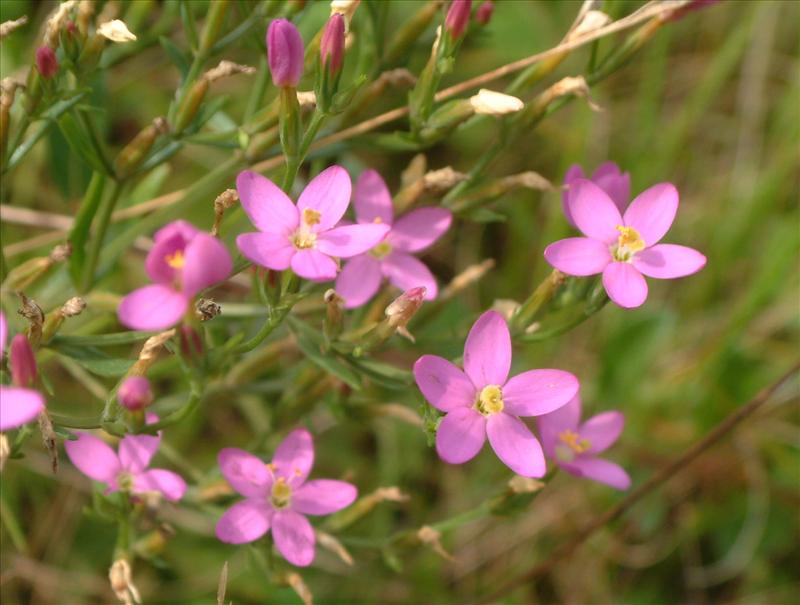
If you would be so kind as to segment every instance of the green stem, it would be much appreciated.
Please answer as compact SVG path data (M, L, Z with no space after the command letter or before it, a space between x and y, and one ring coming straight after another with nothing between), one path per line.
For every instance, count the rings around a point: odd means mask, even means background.
M79 289L81 293L89 292L93 285L96 270L106 232L110 223L111 216L118 200L121 189L121 184L117 181L112 181L111 189L108 193L106 198L102 201L98 213L97 224L95 233L90 245Z
M296 275L291 274L279 304L268 309L268 316L261 328L252 338L239 345L234 351L239 354L251 351L264 341L283 321L289 313L297 300L294 295L299 287L299 281Z
M101 424L100 421L93 417L74 417L62 414L50 412L50 416L53 422L61 427L77 429L94 429L101 428Z
M8 533L15 547L20 553L25 554L28 552L28 547L23 530L7 501L5 495L5 490L0 490L0 518L4 527Z

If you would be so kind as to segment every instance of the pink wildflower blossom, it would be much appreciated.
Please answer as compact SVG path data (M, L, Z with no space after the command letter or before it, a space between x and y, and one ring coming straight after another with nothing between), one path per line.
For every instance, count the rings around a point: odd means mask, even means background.
M446 413L436 433L436 447L440 457L447 462L457 465L470 460L479 452L487 437L499 459L516 473L528 477L542 477L545 473L545 461L540 443L518 416L537 416L551 412L566 404L578 392L579 382L575 376L565 371L550 369L529 370L508 379L512 354L510 335L506 321L498 312L486 311L474 324L466 340L464 351L464 372L440 356L424 355L414 364L414 373L417 384L425 397L434 407Z
M329 281L336 277L338 266L334 258L348 258L365 252L380 242L389 230L387 225L380 224L336 226L349 205L351 190L350 177L341 166L332 166L323 171L306 186L295 205L283 191L268 179L252 171L244 171L237 176L237 190L245 211L258 231L237 236L237 245L244 256L260 266L279 271L291 268L299 276L312 281Z
M189 223L179 220L162 227L154 236L155 244L148 254L145 265L147 274L154 283L131 292L119 303L118 314L121 323L132 329L143 330L159 330L168 328L177 323L186 312L194 296L207 287L224 280L231 274L232 262L226 247L216 238L199 230Z
M576 164L571 166L567 171L564 178L565 189L562 194L562 204L565 217L572 226L576 227L570 208L570 201L573 191L572 184L579 179L590 180L607 194L618 208L620 213L624 213L630 199L630 173L621 171L615 162L608 161L598 166L590 178L585 175L581 166Z
M569 207L577 228L587 237L572 237L552 243L545 249L544 256L552 266L568 275L585 276L601 273L604 287L612 301L624 308L634 308L643 304L647 298L648 288L644 276L661 279L670 279L690 275L700 270L706 263L706 257L692 248L678 245L658 243L670 228L677 212L679 196L675 187L668 183L654 185L636 197L622 215L613 201L601 188L586 179L572 182Z
M117 454L109 445L99 438L89 433L77 432L78 440L65 440L64 445L67 454L71 461L83 474L96 481L106 484L107 488L106 493L121 491L137 494L157 492L169 501L179 501L185 493L187 486L182 477L171 471L157 468L149 469L149 465L159 446L161 438L160 432L156 435L127 435L120 440ZM158 418L153 414L147 414L148 425L157 422Z
M618 440L624 425L624 415L616 410L598 414L580 424L581 408L580 396L576 395L568 404L546 415L539 417L537 421L544 449L547 457L571 474L603 483L620 490L627 490L632 482L625 470L615 463L599 458L598 455L608 449Z
M346 263L336 282L335 290L344 299L346 308L353 308L363 305L376 294L384 277L402 291L421 286L426 289L425 299L431 300L437 297L437 282L427 267L411 254L428 248L445 233L451 224L452 215L448 210L433 207L416 209L394 221L392 199L387 187L380 175L375 170L366 170L360 176L356 184L354 196L354 204L358 225L384 224L391 228L383 240L368 252L354 257Z
M234 448L223 449L219 454L219 462L222 473L233 488L245 498L228 509L219 520L216 527L216 535L223 542L237 544L255 541L272 529L275 545L284 558L295 566L307 566L313 561L315 554L315 533L305 515L327 515L347 507L355 500L357 493L356 487L343 481L323 479L306 481L315 459L311 434L303 429L297 429L288 435L278 447L271 463L267 464L248 452Z
M19 346L13 346L10 360L12 373L15 378L15 386L0 385L0 432L16 428L34 420L44 409L45 405L43 396L35 390L28 388L29 384L17 384L17 377L23 375L36 375L35 362L33 368L29 368L24 372L18 372L16 369L22 362L15 351L21 350ZM3 360L8 334L8 328L5 316L0 312L0 360ZM24 339L29 350L30 346L23 335L16 335Z
M303 73L304 61L304 49L302 37L296 27L289 21L285 19L276 19L271 22L268 28L266 39L269 66L274 85L278 87L297 87Z

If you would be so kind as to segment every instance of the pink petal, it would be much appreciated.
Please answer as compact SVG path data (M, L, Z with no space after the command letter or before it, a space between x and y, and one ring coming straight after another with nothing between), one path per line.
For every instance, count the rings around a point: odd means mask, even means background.
M486 419L479 413L470 407L455 407L444 417L439 425L436 435L436 449L441 459L451 464L461 464L473 458L481 450L486 438Z
M503 398L507 412L515 416L537 416L549 413L565 405L577 394L579 387L578 379L571 373L564 371L552 369L538 369L528 371L512 377L502 388Z
M590 441L590 449L586 451L592 453L599 453L604 451L616 442L621 434L624 426L624 415L616 411L608 411L594 416L589 419L580 426L578 432L581 438Z
M384 224L358 224L354 225L342 226L318 233L317 248L320 252L336 257L347 258L366 252L381 242L389 231L389 226Z
M444 208L428 207L414 210L396 220L387 241L399 250L410 252L418 252L430 246L448 230L452 221L452 213Z
M243 450L236 448L223 448L218 455L218 461L222 474L234 490L244 496L252 498L266 498L273 482L273 475L264 462L257 457Z
M39 414L45 409L45 402L43 396L38 392L31 389L0 385L0 432L16 428L35 420Z
M611 300L620 306L626 308L633 308L641 306L646 300L648 292L647 284L641 273L632 264L621 262L613 262L608 265L603 272L603 284L606 291Z
M595 184L586 180L577 180L570 184L569 207L570 213L578 229L586 236L603 242L609 245L617 241L619 234L617 227L623 225L622 218L618 209L609 196Z
M159 231L156 235L155 243L148 253L145 262L146 273L151 280L156 283L170 284L176 281L181 272L168 264L167 258L178 252L183 252L190 239L184 238L183 233L184 229L176 229L172 223Z
M148 467L160 444L160 435L126 435L120 442L118 448L119 458L121 465L125 470L136 473L140 473Z
M626 490L630 487L631 483L630 477L624 469L615 463L603 459L591 457L579 457L563 467L568 471L579 476L605 484L620 490Z
M304 429L295 429L278 446L272 459L275 475L284 477L290 485L299 486L305 481L313 465L314 459L313 439L310 433Z
M292 496L291 505L292 509L302 514L315 515L325 515L333 513L345 508L354 502L357 496L357 489L351 484L344 481L321 479L307 482L298 488Z
M85 475L94 480L108 484L114 482L118 473L122 470L118 457L112 448L96 436L87 433L77 432L78 440L68 440L64 441L65 450L72 463Z
M306 249L296 251L291 260L291 268L298 276L312 281L321 282L333 280L336 276L338 269L337 263L329 256L316 249Z
M243 171L238 176L236 181L238 194L244 209L254 226L260 231L271 234L287 236L299 226L299 212L288 196L276 185L272 181L257 173L250 171Z
M345 169L340 166L331 166L311 180L299 197L297 207L302 215L303 209L310 208L320 213L318 231L324 231L330 229L336 225L344 214L349 204L351 192L351 180Z
M8 328L6 319L4 314L0 311L0 360L3 359L7 341L8 335Z
M573 182L579 179L586 179L585 175L581 166L577 164L573 164L566 172L564 178L564 183L565 187L562 191L562 206L564 214L569 224L575 227L575 224L571 214L569 201L572 190L570 186Z
M591 180L601 188L613 201L621 213L624 212L630 200L630 175L628 172L622 173L619 167L613 162L608 161L600 165L593 174Z
M345 307L349 309L358 307L366 303L377 293L382 279L381 266L379 261L368 254L363 254L351 258L344 266L336 280L335 287L336 292L345 300Z
M501 461L517 474L527 477L543 477L546 471L546 466L543 452L540 443L523 422L517 418L503 412L490 415L487 422L487 433L490 444Z
M156 243L175 237L180 238L185 244L192 240L197 234L201 232L197 227L186 221L182 220L176 220L164 226L155 233L153 238Z
M547 246L544 252L545 259L555 268L569 275L580 276L586 276L600 273L613 260L607 244L599 240L583 237L574 237L557 241Z
M579 394L576 394L568 403L547 414L537 418L537 424L544 449L549 458L555 458L555 448L559 440L558 435L562 432L567 430L576 432L580 420L581 412L581 402Z
M695 273L704 267L707 259L703 254L689 247L671 244L658 244L641 251L634 256L632 263L641 273L649 277L664 279L683 277Z
M358 222L363 223L381 222L388 225L393 223L393 213L392 198L384 180L377 171L369 169L362 172L357 181L354 193L354 204L355 212Z
M179 475L171 471L163 469L151 469L142 473L134 474L132 492L137 493L157 492L162 494L164 498L170 501L177 501L181 499L186 492L187 486L183 478Z
M507 379L511 363L512 350L509 330L505 319L498 313L494 311L487 311L480 316L471 329L466 340L464 352L464 367L467 375L478 390L488 385L504 385Z
M249 500L245 500L235 504L222 515L216 525L216 537L223 542L231 544L241 544L255 541L263 536L269 530L272 513L265 503Z
M232 261L227 249L217 238L201 232L187 246L185 252L185 261L182 273L183 289L187 296L192 297L204 289L228 278L232 270Z
M385 258L381 264L381 268L383 273L395 287L405 291L418 287L425 287L424 300L434 300L438 294L437 282L427 266L418 259L409 254L395 251Z
M287 236L270 233L253 232L237 235L236 245L244 257L257 265L278 271L287 270L291 265L292 257L296 254L296 250Z
M130 329L154 331L169 328L180 321L188 307L188 299L183 293L161 284L153 284L135 290L123 298L118 308L118 316L121 323Z
M637 230L647 247L655 245L668 231L673 222L678 209L679 197L677 189L671 183L660 183L649 188L637 196L631 203L624 215L624 224Z
M302 567L307 566L313 561L315 554L315 535L312 527L304 516L292 510L283 510L274 513L272 520L272 530L276 548L289 563Z
M414 365L413 371L416 382L420 390L428 402L441 411L448 412L459 407L470 407L474 404L477 390L461 369L442 357L431 355L424 355L418 359Z

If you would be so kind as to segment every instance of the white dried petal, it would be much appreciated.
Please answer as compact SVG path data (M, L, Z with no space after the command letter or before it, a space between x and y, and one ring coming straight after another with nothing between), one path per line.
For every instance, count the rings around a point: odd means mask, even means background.
M111 41L121 43L133 41L137 39L136 35L131 32L123 21L118 19L114 19L100 25L97 29L97 34L106 38Z
M474 111L477 114L498 116L517 112L524 108L524 104L522 100L514 96L485 89L481 89L477 94L469 99Z

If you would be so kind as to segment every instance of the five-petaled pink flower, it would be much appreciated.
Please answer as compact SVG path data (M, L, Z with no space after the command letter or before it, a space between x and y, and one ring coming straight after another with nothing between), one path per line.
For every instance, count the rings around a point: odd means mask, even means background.
M508 379L512 354L510 335L506 321L496 311L486 311L474 324L466 340L464 351L464 372L450 362L438 356L424 355L414 365L415 379L425 398L436 408L446 413L437 430L436 445L440 457L447 462L457 464L467 462L480 451L487 437L497 456L515 473L529 477L542 477L546 470L544 456L539 442L519 417L546 414L566 404L579 390L579 382L573 374L555 369L530 370Z
M576 227L570 208L570 202L572 191L571 185L576 181L583 179L590 180L608 195L617 207L620 213L624 213L630 199L630 174L622 171L615 162L607 161L598 166L590 178L586 177L581 166L577 164L570 166L564 177L565 189L562 194L562 206L566 219L572 226Z
M447 209L431 207L416 209L394 221L392 198L384 181L375 170L366 170L360 176L356 184L353 201L358 224L384 224L392 227L384 239L371 250L348 261L336 281L335 290L344 299L347 308L354 308L364 304L378 292L383 276L402 291L421 286L426 289L425 299L432 300L437 296L437 282L427 267L411 254L422 251L431 245L446 232L451 223L452 215Z
M120 491L138 494L157 492L169 501L178 501L184 496L187 486L182 477L171 471L163 469L147 469L159 446L161 438L160 432L156 435L127 435L120 440L117 454L109 445L99 438L91 434L83 432L76 432L77 440L68 440L64 442L66 452L71 461L83 474L96 481L106 484L107 488L106 493ZM147 414L148 425L155 422L159 419L153 414Z
M29 384L15 384L15 386L0 385L0 432L16 428L34 420L45 407L44 397L38 391L28 388ZM5 316L0 311L0 360L3 360L8 334L8 328ZM17 347L12 347L11 357L12 375L16 376L30 374L31 369L17 372L14 365L29 364L29 360L21 358L16 352ZM28 343L23 334L17 336L23 338ZM35 376L35 364L33 370Z
M603 483L620 490L629 489L631 481L626 471L615 463L599 458L598 455L608 449L618 440L624 425L624 417L622 413L615 411L602 412L580 424L581 408L581 398L577 394L567 405L537 419L540 434L547 457L571 474Z
M248 452L234 448L223 449L219 454L219 462L222 473L233 488L245 498L226 511L216 525L216 535L221 541L233 544L252 542L262 537L271 527L276 547L286 560L297 566L307 566L313 561L315 554L315 536L313 528L304 515L328 515L349 506L357 497L357 489L352 485L343 481L323 479L306 481L314 461L313 437L305 429L297 429L288 435L278 447L271 463L267 464Z
M296 206L283 191L268 179L252 171L244 171L237 176L237 190L246 213L259 232L241 234L237 238L237 245L244 256L256 264L277 271L282 271L291 268L300 277L314 281L329 281L336 277L338 265L334 258L348 258L363 253L378 244L390 229L387 225L379 224L336 226L348 208L351 192L351 180L345 169L339 166L331 166L314 178L301 193Z
M623 308L634 308L643 304L647 297L648 289L644 276L662 279L683 277L699 271L706 263L706 257L692 248L678 245L658 243L670 228L678 208L678 192L672 184L664 183L654 185L637 196L622 215L613 201L601 188L588 180L575 180L570 186L569 208L577 228L587 237L572 237L552 243L545 249L544 256L553 267L568 275L587 276L602 273L603 285L611 300Z
M226 248L218 239L181 220L166 225L154 235L155 244L148 254L145 263L146 272L154 284L137 289L126 296L119 305L118 314L121 323L132 329L143 330L159 330L168 328L179 322L189 307L192 300L200 291L227 278L232 270L231 258Z

